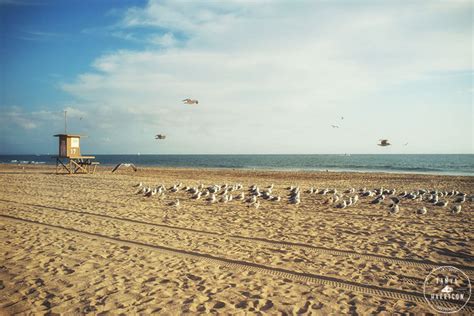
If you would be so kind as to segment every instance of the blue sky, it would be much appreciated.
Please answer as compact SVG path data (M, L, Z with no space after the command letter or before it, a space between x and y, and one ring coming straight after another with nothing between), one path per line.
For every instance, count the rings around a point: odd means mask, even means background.
M90 136L82 142L82 151L90 154L123 153L453 153L473 153L472 64L472 1L298 1L125 1L64 1L0 0L0 81L0 153L55 153L58 141L51 136L64 130L63 109L68 111L68 131ZM189 97L199 99L198 106L183 105L180 100ZM380 138L388 138L394 146L382 148L375 145ZM167 139L159 142L153 139L156 133L167 134Z

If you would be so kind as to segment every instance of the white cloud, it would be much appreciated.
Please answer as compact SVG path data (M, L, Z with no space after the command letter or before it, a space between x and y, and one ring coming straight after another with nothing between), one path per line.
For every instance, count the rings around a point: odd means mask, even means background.
M172 33L167 33L163 35L156 35L156 34L149 37L148 41L151 43L164 47L171 47L175 46L179 42L178 41L174 36Z
M2 110L2 114L0 117L0 122L3 127L10 125L14 125L15 127L19 127L28 130L37 128L37 123L30 117L32 116L25 113L20 107L15 106L13 107L6 108Z
M41 127L63 126L64 122L64 111L58 111L42 110L29 112L24 110L24 108L19 106L12 106L2 108L2 116L0 116L0 123L3 127L14 128L19 127L26 130L30 130L37 129ZM87 113L75 108L68 106L63 110L66 110L68 119L80 119L87 117Z
M79 75L75 81L63 84L62 88L78 99L84 112L95 112L94 118L101 133L110 133L111 144L117 134L132 135L129 143L143 148L150 145L140 137L153 132L169 132L176 147L165 147L173 152L263 152L300 152L317 152L326 148L337 151L344 150L343 136L333 136L340 144L322 139L314 140L315 135L325 133L331 119L343 111L347 117L357 117L361 107L372 113L365 127L351 136L370 137L372 133L384 133L384 123L378 121L378 112L390 116L417 106L418 98L404 98L409 101L394 108L381 103L374 97L392 89L407 94L401 87L419 84L433 77L441 77L447 72L472 69L471 28L464 25L465 11L471 7L471 3L422 2L361 5L321 2L257 2L237 1L223 2L149 1L148 6L128 9L119 25L124 29L139 32L140 27L156 28L159 33L147 37L148 43L158 44L160 48L148 48L141 51L120 50L98 57L93 64L96 71ZM199 98L200 106L190 107L179 103L185 97ZM438 134L440 128L432 124L425 128ZM409 136L410 132L398 128L401 135ZM451 129L450 133L455 136L462 132ZM182 34L185 40L177 38L176 34Z

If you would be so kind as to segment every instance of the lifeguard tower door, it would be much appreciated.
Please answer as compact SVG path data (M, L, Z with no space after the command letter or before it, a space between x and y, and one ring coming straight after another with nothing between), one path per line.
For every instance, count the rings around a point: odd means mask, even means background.
M65 137L61 137L60 140L59 156L62 157L66 157L67 155L67 142Z

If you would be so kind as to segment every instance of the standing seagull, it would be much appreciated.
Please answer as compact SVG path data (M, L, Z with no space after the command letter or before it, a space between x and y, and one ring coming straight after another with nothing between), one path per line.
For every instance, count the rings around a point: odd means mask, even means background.
M200 101L193 99L187 98L183 100L182 101L186 104L190 104L190 105L194 104L198 104L199 102Z
M416 213L420 215L423 215L427 213L427 211L426 207L422 207L421 209L417 209Z
M392 214L397 214L399 211L399 206L396 204L395 204L391 206L389 210L389 213Z
M379 144L376 145L381 146L383 147L391 145L388 141L387 139L381 139Z
M176 201L169 203L169 207L170 206L174 207L179 208L180 204L180 202L178 198Z
M452 214L459 214L461 211L461 207L462 209L461 205L455 205L452 209L452 211L451 209Z

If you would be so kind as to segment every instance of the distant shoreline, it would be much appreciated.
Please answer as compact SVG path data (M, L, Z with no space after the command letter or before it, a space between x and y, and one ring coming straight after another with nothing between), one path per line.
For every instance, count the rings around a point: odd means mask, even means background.
M262 170L299 172L326 172L379 173L423 174L463 176L474 176L474 155L359 155L334 155L327 154L323 155L95 155L97 161L101 163L101 167L114 166L120 163L131 163L140 167L154 166L154 167L214 169ZM33 164L54 165L55 161L51 155L0 155L0 163L28 165Z
M137 164L141 171L149 171L154 172L175 170L178 171L190 171L227 172L258 173L256 174L279 174L318 175L354 175L361 176L365 175L370 176L399 176L404 177L408 175L419 177L434 177L473 178L474 174L456 174L440 173L418 172L387 171L379 170L371 170L367 171L363 170L331 170L301 169L287 169L265 168L242 168L220 167L202 167L182 166L178 167L174 166L146 165L141 165ZM35 169L39 170L43 169L48 170L55 170L55 163L41 164L22 164L0 163L0 169L4 167L7 169L17 169L14 167L24 167L28 169ZM116 165L112 164L105 164L101 163L97 171L100 173L108 173ZM134 174L134 173L126 170L125 174ZM120 172L116 174L124 174L124 172Z

